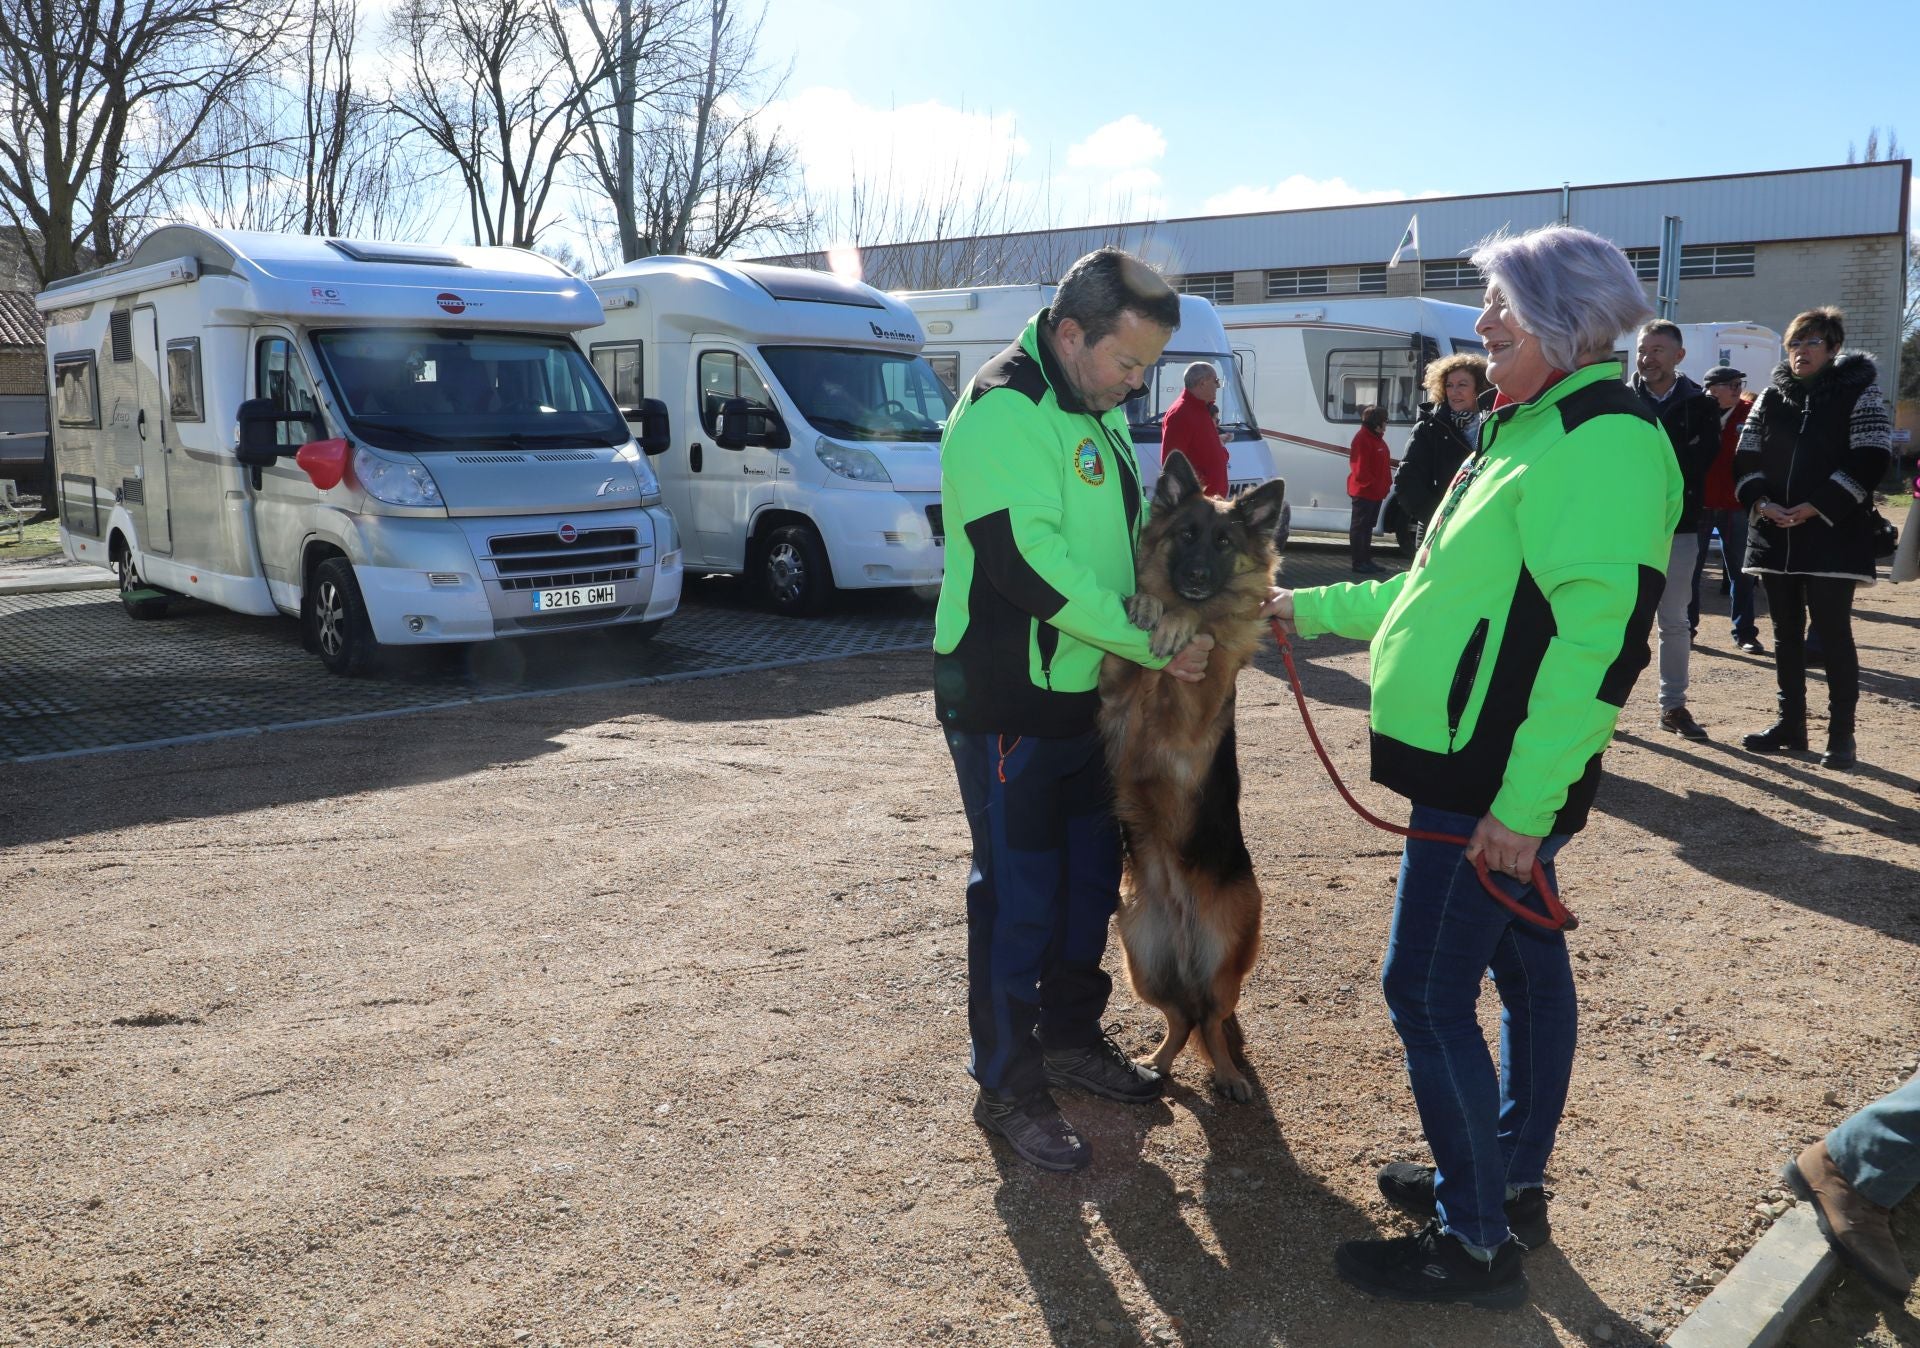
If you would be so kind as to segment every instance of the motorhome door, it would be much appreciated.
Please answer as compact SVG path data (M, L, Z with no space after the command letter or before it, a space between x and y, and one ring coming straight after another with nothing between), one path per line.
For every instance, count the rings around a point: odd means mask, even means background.
M702 566L731 570L743 570L748 526L756 508L772 497L779 470L779 452L753 442L738 450L723 450L713 442L720 406L730 398L744 399L752 409L776 410L769 388L750 358L739 350L716 345L701 346L695 365L696 401L707 446L687 478L692 516L692 537L687 541Z
M278 423L276 437L288 456L261 470L255 498L255 521L262 565L274 598L283 608L292 608L302 587L299 557L321 494L291 455L300 445L328 434L322 420L308 422L295 420ZM255 335L249 397L269 399L278 411L321 413L315 386L292 335L284 330L258 330Z
M134 426L139 441L144 515L140 543L145 552L166 555L173 553L169 489L169 448L159 376L160 354L155 309L149 305L131 310L131 338L133 345L137 407Z

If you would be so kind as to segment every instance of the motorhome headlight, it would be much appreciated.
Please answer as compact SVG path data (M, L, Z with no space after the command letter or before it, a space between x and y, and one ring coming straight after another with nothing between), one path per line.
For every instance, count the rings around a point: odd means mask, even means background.
M353 461L354 474L361 487L378 501L401 506L441 506L443 502L436 483L425 467L418 464L407 464L384 458L361 447L356 449Z
M815 452L820 461L835 474L855 481L884 483L892 480L886 468L875 454L865 448L842 444L822 436L816 443Z
M624 448L616 454L616 461L628 463L640 487L640 506L659 505L661 500L660 482L650 459L631 439Z

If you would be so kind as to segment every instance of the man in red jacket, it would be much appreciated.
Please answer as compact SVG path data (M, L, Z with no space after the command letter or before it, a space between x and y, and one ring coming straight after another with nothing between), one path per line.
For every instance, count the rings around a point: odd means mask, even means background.
M1350 544L1353 572L1360 574L1377 574L1387 570L1372 560L1371 540L1382 504L1392 488L1392 464L1390 450L1383 436L1388 420L1386 409L1378 406L1368 406L1362 410L1361 428L1355 435L1350 447L1350 468L1348 490L1352 506L1350 521Z
M1689 623L1697 632L1699 613L1699 590L1710 534L1719 530L1725 571L1731 583L1733 642L1740 650L1754 654L1766 653L1759 638L1755 610L1755 578L1743 572L1748 528L1747 510L1740 506L1733 489L1732 460L1741 430L1755 398L1743 393L1744 373L1723 364L1708 371L1703 381L1705 392L1714 399L1721 416L1719 451L1705 477L1703 506L1698 525L1699 547L1693 571Z
M1229 494L1228 453L1219 433L1215 405L1222 381L1216 368L1207 362L1196 362L1188 366L1184 375L1184 388L1163 417L1162 464L1171 452L1178 451L1187 457L1207 494L1225 499Z

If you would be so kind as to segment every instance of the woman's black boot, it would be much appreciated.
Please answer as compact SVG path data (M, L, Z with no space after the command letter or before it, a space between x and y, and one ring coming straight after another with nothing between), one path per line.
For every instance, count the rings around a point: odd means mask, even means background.
M1789 749L1805 751L1808 745L1804 700L1793 706L1785 696L1779 698L1779 717L1774 724L1763 731L1743 736L1743 746L1753 752L1772 753ZM1849 734L1848 741L1850 750L1852 738Z
M1828 769L1844 771L1852 769L1856 764L1856 748L1853 717L1850 712L1843 714L1837 713L1831 716L1826 750L1821 759L1821 766Z

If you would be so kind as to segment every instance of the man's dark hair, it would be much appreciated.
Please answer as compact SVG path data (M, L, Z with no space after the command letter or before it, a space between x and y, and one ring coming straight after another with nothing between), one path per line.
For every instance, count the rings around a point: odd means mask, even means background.
M1644 324L1639 333L1640 337L1652 336L1664 336L1672 339L1676 345L1684 347L1684 338L1678 325L1668 320L1656 319Z
M1070 317L1079 324L1089 345L1096 344L1116 329L1123 313L1130 311L1147 321L1171 330L1179 326L1179 296L1152 267L1120 249L1109 246L1090 253L1077 260L1060 283L1049 312L1053 326Z

